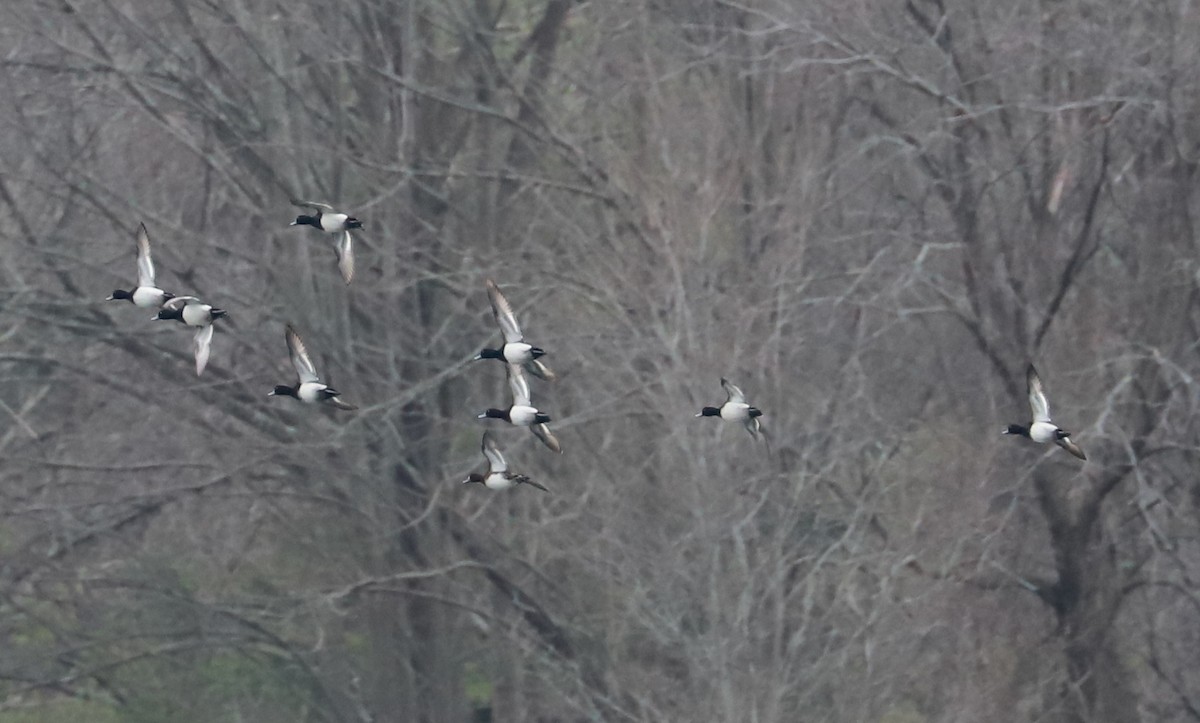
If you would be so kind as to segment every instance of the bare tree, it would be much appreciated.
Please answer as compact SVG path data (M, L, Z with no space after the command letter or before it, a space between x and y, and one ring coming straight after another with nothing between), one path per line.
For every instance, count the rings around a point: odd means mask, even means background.
M276 3L17 0L3 9L2 224L0 599L0 710L35 709L49 719L406 721L410 720L934 720L1183 721L1200 719L1200 682L1191 668L1196 604L1196 259L1193 225L1193 15L1185 8L1063 1L1039 6L753 2L535 1ZM532 387L566 452L551 456L529 435L495 430L508 455L551 492L498 494L457 484L478 461L479 411L507 397L502 366L469 361L495 334L483 281L497 279L562 379ZM149 227L161 286L226 307L204 377L192 370L188 335L127 304L99 301L133 275L134 229ZM1055 417L1089 453L1087 463L997 433L1025 413L1023 367L1033 360L1051 388ZM303 329L324 375L359 411L312 410L265 393L292 374L282 333L286 322ZM363 219L354 283L343 284L327 236L289 227L292 197L329 201ZM692 417L721 396L719 377L735 378L764 412L772 454L735 426Z

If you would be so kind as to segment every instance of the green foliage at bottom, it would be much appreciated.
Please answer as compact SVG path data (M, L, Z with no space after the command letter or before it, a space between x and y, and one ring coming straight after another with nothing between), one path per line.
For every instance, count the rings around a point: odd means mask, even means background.
M77 723L84 721L91 723L122 723L122 718L110 703L99 701L89 701L65 699L49 701L31 708L0 712L0 723Z

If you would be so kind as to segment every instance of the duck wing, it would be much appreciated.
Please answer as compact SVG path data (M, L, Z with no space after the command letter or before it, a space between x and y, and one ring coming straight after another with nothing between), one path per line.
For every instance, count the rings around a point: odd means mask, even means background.
M550 492L546 487L524 475L516 475L515 480L517 484L526 484L534 487L546 492Z
M209 324L198 328L195 334L193 344L193 349L195 357L196 371L197 375L200 376L206 367L209 358L214 329L213 325Z
M1033 422L1050 422L1051 420L1048 403L1041 380L1034 366L1030 364L1027 369L1027 386L1029 403L1031 408Z
M754 440L761 438L766 448L768 455L771 454L770 436L767 429L761 423L759 417L748 417L743 424Z
M529 383L523 372L521 365L508 363L508 379L513 398L512 406L532 406Z
M745 393L738 387L722 377L721 384L727 394L727 398L726 402L745 403Z
M502 453L494 439L489 432L485 432L482 439L481 449L489 464L489 471L493 473L503 473L507 471L508 467L507 463Z
M155 287L155 270L151 254L148 233L143 222L139 227L137 238L138 254L137 253L138 287Z
M300 383L319 382L319 377L303 342L293 326L289 322L286 326L285 337L291 361L297 373Z
M534 376L546 381L552 382L557 380L557 375L538 359L532 359L523 364L524 369Z
M346 284L350 284L353 278L355 269L351 235L349 230L343 230L339 235L338 240L334 248L338 261L338 267Z
M312 201L307 201L296 199L290 199L290 201L293 205L298 207L315 209L324 212L333 212L334 208L330 205L325 203Z
M506 343L519 342L523 340L523 335L518 325L512 307L492 279L487 279L485 283L494 316L503 333Z
M531 432L549 448L556 453L562 454L563 452L560 442L551 431L547 424L543 423L530 426Z
M1064 437L1056 440L1056 444L1064 449L1074 456L1082 460L1086 460L1087 458L1083 450L1068 437Z
M335 396L328 398L327 402L336 408L349 411L359 409L356 405L344 401L338 396Z
M179 311L184 307L192 303L200 303L200 298L193 296L177 296L163 303L161 308L170 312Z
M742 423L752 438L757 440L760 432L764 431L757 417L748 417Z

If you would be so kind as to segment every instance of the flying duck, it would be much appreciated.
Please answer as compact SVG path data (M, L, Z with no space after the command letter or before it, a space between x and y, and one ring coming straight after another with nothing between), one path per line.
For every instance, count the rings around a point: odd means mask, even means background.
M158 308L175 296L156 287L155 278L155 271L151 255L148 234L144 223L139 225L137 240L138 251L137 255L138 279L137 286L130 291L116 290L105 300L128 300L136 306L146 308Z
M285 328L285 337L291 361L297 373L298 381L294 386L276 385L267 396L291 396L305 403L327 402L340 409L353 410L358 408L340 399L339 392L320 382L318 375L302 340L290 322Z
M327 204L309 201L292 200L293 205L314 210L315 215L299 215L289 226L308 225L332 234L340 234L334 248L338 261L338 267L346 284L351 283L354 273L354 260L350 230L362 228L362 222L346 214L335 212L333 208Z
M507 409L490 408L478 415L478 419L492 418L504 420L515 426L526 426L552 451L562 453L561 445L546 424L552 419L531 404L529 385L520 365L509 363L507 367L508 371L508 378L513 398L512 405Z
M765 442L767 438L767 432L758 419L763 413L757 408L749 405L745 400L745 394L741 389L724 378L720 378L721 384L728 396L725 402L720 408L708 406L702 408L701 412L694 416L699 417L719 417L728 421L740 421L753 438L757 439L761 432Z
M510 364L520 364L531 374L547 381L553 381L558 377L538 359L545 354L544 350L525 342L511 306L492 279L487 279L485 283L494 316L503 334L505 342L500 349L484 348L473 360L492 359L502 360Z
M207 364L214 329L212 322L227 315L224 310L217 309L193 296L181 296L170 299L163 304L154 319L159 320L177 320L186 325L197 328L193 343L197 375L201 375Z
M497 490L509 489L522 484L527 484L544 491L549 491L546 487L532 480L528 476L509 471L507 463L502 453L490 433L485 431L482 440L481 449L488 462L488 469L482 474L473 472L462 483L480 483L490 489Z
M1026 372L1028 398L1032 414L1032 421L1028 427L1009 424L1002 434L1020 435L1042 444L1053 442L1081 460L1086 460L1086 456L1082 449L1070 439L1070 434L1053 423L1050 416L1048 403L1041 380L1034 366L1030 364Z

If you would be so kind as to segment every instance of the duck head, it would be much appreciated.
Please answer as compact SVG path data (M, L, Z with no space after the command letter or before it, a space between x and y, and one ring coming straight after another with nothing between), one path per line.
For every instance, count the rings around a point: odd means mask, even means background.
M128 300L133 304L133 295L131 291L119 290L119 289L113 291L111 295L105 300Z
M502 350L488 348L484 348L479 354L475 356L473 360L488 359L504 359Z
M720 416L720 409L716 407L706 406L702 408L701 412L695 415L697 417L701 417Z

